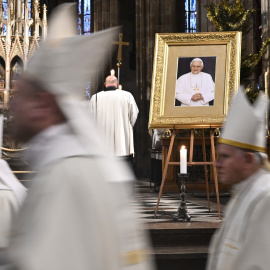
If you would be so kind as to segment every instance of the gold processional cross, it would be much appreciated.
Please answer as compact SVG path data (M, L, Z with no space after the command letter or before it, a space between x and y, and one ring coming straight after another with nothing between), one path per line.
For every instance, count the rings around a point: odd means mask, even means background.
M122 46L129 46L129 42L123 42L123 33L119 33L119 41L114 41L113 44L118 45L118 52L117 59L118 75L118 83L120 83L120 69L122 62Z
M115 41L112 43L119 46L118 49L117 61L120 62L122 61L122 46L129 46L129 42L123 42L123 33L119 33L119 41Z

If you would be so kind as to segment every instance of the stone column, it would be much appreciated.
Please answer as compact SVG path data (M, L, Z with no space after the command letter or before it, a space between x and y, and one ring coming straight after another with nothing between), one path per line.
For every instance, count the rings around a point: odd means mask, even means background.
M118 0L95 0L93 1L94 5L94 32L103 30L110 27L117 26L118 24Z
M197 2L197 32L215 32L216 30L212 22L209 21L207 17L207 10L203 7L203 3L204 2L201 1ZM219 2L216 0L211 2L216 4Z
M147 175L150 165L150 160L151 138L148 132L148 126L152 77L155 37L155 33L170 33L184 31L184 20L185 16L184 1L170 0L154 0L136 0L136 78L137 94L136 98L140 112L138 118L136 125L136 130L137 138L136 142L137 148L137 154L140 158L137 162L137 171L138 175Z
M261 14L262 22L261 20L262 26L262 41L265 41L270 35L269 26L270 28L270 1L268 0L261 0ZM270 59L269 58L270 50L269 45L263 57L262 64L263 62L263 66L262 68L263 72L267 71L267 68L270 73L269 63ZM269 86L269 83L268 84Z
M94 7L94 32L103 30L112 27L119 25L119 0L95 0L93 1ZM108 65L108 59L104 59L103 67L102 65L99 69L99 70L97 78L97 82L93 83L97 86L94 86L95 90L91 92L93 93L92 94L98 91L103 88L103 86L104 80L109 71L113 66L112 60L113 56L113 46L111 50L109 59L110 61Z

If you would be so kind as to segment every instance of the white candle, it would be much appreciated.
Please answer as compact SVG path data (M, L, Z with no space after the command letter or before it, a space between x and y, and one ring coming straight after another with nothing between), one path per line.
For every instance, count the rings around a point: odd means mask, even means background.
M265 72L265 93L268 97L268 72Z
M121 90L122 90L122 85L119 85L118 89Z
M111 76L115 76L115 72L113 68L111 71Z
M180 173L182 174L186 174L187 172L187 148L186 150L185 146L182 146L180 150Z

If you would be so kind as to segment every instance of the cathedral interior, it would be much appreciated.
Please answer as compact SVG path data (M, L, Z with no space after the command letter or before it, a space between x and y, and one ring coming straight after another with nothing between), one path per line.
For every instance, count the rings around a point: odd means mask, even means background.
M158 260L158 269L177 269L179 262L186 265L186 269L204 269L208 246L211 236L220 223L220 213L227 201L228 189L220 184L220 204L216 201L213 178L213 171L208 165L209 188L212 195L210 202L201 199L205 193L205 168L193 168L187 188L193 195L192 199L187 197L188 204L194 225L192 233L184 222L180 224L181 229L176 233L174 225L170 227L172 213L176 210L179 203L178 195L173 194L165 194L159 208L159 216L157 220L153 221L154 208L156 204L158 187L151 170L155 163L151 160L152 146L152 131L149 127L149 117L153 71L155 40L156 33L206 33L220 31L207 12L206 1L199 0L80 0L76 2L78 9L78 34L86 35L115 26L121 26L123 46L121 48L121 78L120 83L125 91L129 91L134 97L139 109L138 119L134 127L134 137L135 155L133 161L133 167L137 178L143 180L136 184L136 188L142 192L139 198L142 204L139 211L142 220L149 222L148 227L152 235ZM12 140L9 133L10 117L9 105L16 92L16 83L17 79L41 41L46 38L48 27L47 22L53 9L60 4L75 1L67 0L0 0L0 27L1 31L0 50L0 108L4 116L3 157L11 161L11 166L17 173L20 180L28 177L23 175L30 173L19 158L25 147ZM269 43L270 1L260 0L242 0L243 5L246 10L253 10L247 33L242 35L242 55L246 57L253 54L253 58L245 58L250 68L247 79L245 83L250 90L248 94L252 102L257 95L259 90L263 90L269 82L269 78L264 75L269 73ZM102 90L105 77L109 74L111 69L117 70L119 62L117 53L119 48L115 39L109 58L103 68L97 67L99 71L98 76L95 81L90 83L85 90L85 98L89 99L92 95ZM163 192L177 192L178 188L175 182L179 168L169 167ZM202 135L200 130L195 130L194 161L199 160L203 154L199 140ZM184 139L188 145L189 130L177 130L176 137ZM209 134L206 132L206 157L211 158ZM164 134L163 149L168 150L170 134ZM179 148L175 148L172 155L173 160L179 159ZM208 1L218 6L219 0ZM256 62L256 68L251 67L251 61ZM181 241L184 246L177 246L176 241ZM164 167L164 158L161 163L155 165ZM195 237L199 234L204 236L200 238ZM208 211L210 204L213 211ZM164 244L164 238L168 239Z
M78 34L87 34L116 26L121 26L123 44L122 48L121 75L121 86L134 96L139 109L139 115L134 130L135 152L134 167L137 178L150 177L151 132L148 127L154 56L155 33L172 33L213 32L218 30L207 16L207 12L204 1L196 0L179 1L175 0L164 1L118 0L79 0L78 5ZM24 0L12 1L2 0L1 24L2 34L0 52L0 92L2 108L8 118L8 105L16 90L16 78L28 61L42 39L46 37L47 29L47 22L53 9L61 3L74 1L50 0ZM247 10L252 9L256 10L250 22L252 26L246 36L242 35L245 54L257 54L268 37L268 10L265 1L254 0L252 1L242 1ZM102 90L104 79L111 69L117 70L117 46L112 44L111 56L106 66L100 70L98 77L88 90L88 96ZM267 71L268 47L261 58L256 70L251 76L255 88L263 83L261 78L264 71ZM17 147L7 136L4 145L13 149ZM219 1L211 1L215 4Z

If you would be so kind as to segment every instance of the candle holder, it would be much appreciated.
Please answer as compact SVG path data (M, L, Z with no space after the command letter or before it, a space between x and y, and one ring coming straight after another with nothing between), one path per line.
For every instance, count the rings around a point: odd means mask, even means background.
M181 202L180 203L180 207L179 205L177 214L174 215L174 220L177 221L181 218L185 221L190 221L191 219L190 215L187 214L188 211L187 208L185 199L186 195L185 191L186 191L185 183L188 178L189 178L189 174L188 173L186 174L178 173L177 182L178 186L179 186Z

